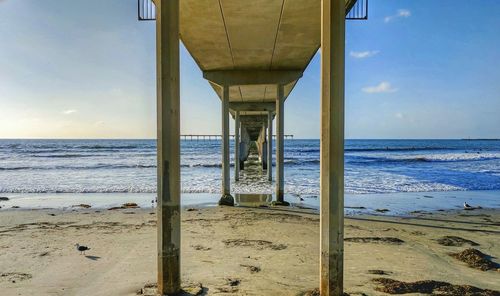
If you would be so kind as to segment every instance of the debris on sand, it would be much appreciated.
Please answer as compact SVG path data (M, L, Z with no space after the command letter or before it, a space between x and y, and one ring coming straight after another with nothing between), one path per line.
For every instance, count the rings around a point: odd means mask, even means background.
M440 245L449 246L459 246L459 247L467 244L471 246L479 246L479 244L473 241L456 236L445 236L436 240Z
M238 246L247 247L252 247L256 248L260 250L264 249L281 250L285 249L288 247L286 245L282 244L273 244L272 242L263 240L257 240L235 239L227 239L229 240L224 240L223 243L228 247L240 247Z
M25 280L33 278L31 274L14 272L8 272L6 273L0 273L0 281L3 280L5 280L9 282L16 283L16 282Z
M393 273L391 272L390 272L382 270L368 270L369 275L370 274L383 275L388 275Z
M135 203L127 203L123 204L124 205L117 207L113 207L107 209L109 210L113 210L124 209L137 208L141 208Z
M298 295L303 296L321 296L319 288L315 288L315 289L298 294ZM343 291L343 296L350 296L351 294L344 292ZM359 293L355 295L360 295L365 296L367 295L363 293L359 294Z
M195 250L202 251L207 251L212 249L210 247L206 247L201 245L192 245L191 248L192 246Z
M227 279L227 284L232 287L238 286L239 285L241 281L239 279L235 279L227 278L226 281Z
M188 208L187 210L188 212L193 211L198 211L198 209L194 208Z
M0 201L9 201L9 198L7 197L0 197Z
M303 296L320 296L320 290L317 288L306 292L301 295Z
M458 253L454 253L448 254L456 259L468 264L469 267L477 269L484 271L493 270L498 270L500 266L496 263L490 260L490 256L487 255L474 248L470 248Z
M381 209L375 209L375 212L385 213L391 211L388 209L385 208Z
M87 209L92 207L90 206L92 205L84 204L80 204L76 205L72 205L71 207L74 208L78 207Z
M483 289L467 285L455 285L445 282L428 280L413 282L404 282L386 278L376 278L371 280L379 285L374 289L377 291L393 294L399 294L416 293L438 295L443 295L484 296L499 296L500 292L496 291Z
M175 295L182 296L191 296L202 295L205 291L206 289L202 286L201 282L196 284L189 284L183 285L181 292ZM136 295L151 296L157 296L157 284L155 283L147 283L143 288L139 289L136 293Z
M239 265L246 268L248 268L246 269L250 271L250 273L254 274L252 273L257 273L261 271L261 268L257 266L247 265L241 264Z
M353 237L349 238L345 238L344 241L346 242L367 243L383 243L387 244L400 245L404 243L404 241L398 238L392 237Z

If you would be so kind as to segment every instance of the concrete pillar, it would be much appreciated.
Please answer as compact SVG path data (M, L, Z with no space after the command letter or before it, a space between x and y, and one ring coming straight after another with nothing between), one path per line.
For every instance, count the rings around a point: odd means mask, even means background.
M321 33L321 115L320 192L320 295L339 296L343 294L343 248L344 208L344 116L345 52L345 0L322 0Z
M272 181L272 152L273 147L272 143L273 125L273 117L272 111L268 111L268 121L267 125L268 129L267 140L267 176L269 181Z
M229 130L229 86L224 84L223 88L223 92L221 104L222 129L221 143L222 149L222 196L219 201L219 205L225 205L234 206L234 199L230 193L230 171Z
M239 181L240 167L240 115L239 111L236 111L235 118L235 149L234 164L235 170L234 168L235 174L235 181Z
M158 291L160 295L174 294L180 291L180 210L180 120L179 67L179 0L156 0L156 13L157 79L157 192L158 196L157 221L158 283Z
M275 204L280 205L290 205L284 201L284 85L277 85L276 115L277 130L276 131L276 200Z

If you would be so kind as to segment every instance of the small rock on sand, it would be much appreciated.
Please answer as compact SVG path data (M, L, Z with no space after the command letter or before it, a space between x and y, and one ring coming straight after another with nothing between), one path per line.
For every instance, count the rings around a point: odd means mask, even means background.
M0 197L0 201L7 201L10 199L7 197Z
M261 271L261 268L257 266L249 265L240 264L240 266L247 268L247 270L249 270L251 274L256 273L257 273Z
M387 209L383 208L385 209L377 209L374 211L382 213L388 212L391 210Z

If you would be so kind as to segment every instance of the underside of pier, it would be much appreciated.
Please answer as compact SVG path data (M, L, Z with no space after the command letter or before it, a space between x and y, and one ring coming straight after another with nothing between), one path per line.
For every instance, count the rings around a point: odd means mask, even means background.
M267 177L272 181L273 120L276 128L276 145L275 199L277 205L286 205L284 198L284 125L285 102L316 52L321 47L321 250L320 286L321 295L342 295L343 283L343 195L344 89L344 71L345 15L357 0L257 0L253 1L235 0L155 0L157 31L158 128L158 290L163 295L176 294L180 288L180 227L179 88L179 37L196 62L208 82L221 100L222 152L222 174L221 205L235 205L230 186L229 123L231 116L235 121L235 180L239 179L239 171L245 167L241 164L248 155L250 141L256 143L263 169L267 169Z

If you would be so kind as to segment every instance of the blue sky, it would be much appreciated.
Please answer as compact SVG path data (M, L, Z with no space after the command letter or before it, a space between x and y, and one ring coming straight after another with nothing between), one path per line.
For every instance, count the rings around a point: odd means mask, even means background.
M137 22L136 0L43 0L0 0L0 138L155 138L155 30L153 22ZM435 0L370 0L369 21L348 21L346 36L346 138L462 138L467 137L500 138L500 0L441 0L438 5ZM220 134L220 102L187 52L181 47L181 133L200 134ZM285 104L285 132L300 138L319 138L319 54L317 54Z

